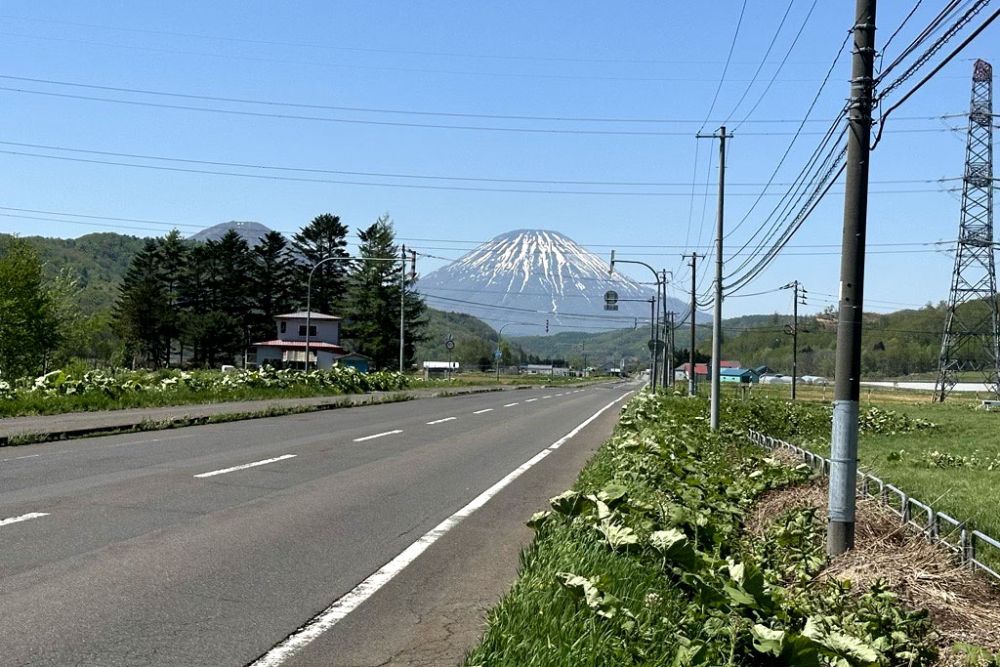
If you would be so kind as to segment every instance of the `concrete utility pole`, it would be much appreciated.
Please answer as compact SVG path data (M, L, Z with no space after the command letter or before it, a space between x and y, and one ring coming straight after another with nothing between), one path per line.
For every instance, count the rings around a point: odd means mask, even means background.
M837 338L835 384L829 490L827 554L834 557L854 547L858 428L863 312L863 293L870 153L871 114L873 99L873 66L875 55L876 0L856 0L850 100L848 106L849 131L846 173L839 312Z
M666 348L665 352L666 356L665 375L667 379L663 386L669 388L674 386L674 368L673 364L674 356L674 319L675 311L668 311L666 314L666 326L665 330Z
M669 272L672 281L672 272L665 270L661 270L662 297L661 301L663 338L661 384L666 390L672 383L672 347L670 346L669 335L670 331L667 327L668 312L667 309L667 276Z
M401 249L400 284L400 311L399 334L399 372L402 373L404 368L405 330L404 325L405 301L406 247L402 244Z
M696 252L689 255L684 255L683 258L690 257L691 277L692 275L691 294L690 327L689 364L689 371L688 386L689 396L693 397L696 396L695 342L696 330L696 305L697 307L696 294L697 275L696 272L698 255Z
M779 289L794 289L793 310L793 322L790 329L786 326L786 333L791 334L793 339L792 362L792 371L791 400L796 400L798 375L797 369L798 337L799 330L798 307L800 304L800 294L804 305L804 298L805 290L796 279Z
M710 422L711 430L718 430L720 412L721 330L723 289L722 281L723 265L724 196L725 190L725 175L726 139L732 136L727 134L725 126L721 126L716 134L708 135L695 135L699 138L718 138L720 142L718 206L716 238L716 275L714 284L713 331L711 365L711 393Z

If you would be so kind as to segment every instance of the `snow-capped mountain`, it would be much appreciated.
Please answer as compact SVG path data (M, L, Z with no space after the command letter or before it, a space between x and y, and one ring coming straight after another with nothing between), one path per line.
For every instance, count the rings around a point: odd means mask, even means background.
M483 244L453 262L422 277L416 287L434 308L467 313L483 319L496 328L506 323L504 334L541 334L548 319L551 333L574 330L593 331L634 326L636 319L648 326L650 307L648 302L619 301L619 311L605 311L604 293L613 289L621 299L649 299L656 291L650 286L642 285L617 271L610 277L608 257L603 259L559 232L521 229L502 234ZM687 304L671 298L666 306L682 318L688 309Z

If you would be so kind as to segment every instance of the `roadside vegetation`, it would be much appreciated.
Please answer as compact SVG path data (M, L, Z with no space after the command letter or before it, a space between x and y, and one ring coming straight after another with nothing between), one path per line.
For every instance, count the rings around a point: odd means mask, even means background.
M275 370L193 371L168 370L150 371L88 371L80 373L61 370L52 372L34 379L23 379L13 383L0 380L0 417L53 414L78 411L89 411L277 398L291 398L400 390L420 386L436 386L396 372L383 372L362 373L352 368L336 367L328 371Z
M778 402L759 402L757 412L733 401L727 406L726 425L719 435L709 432L704 401L642 395L628 404L614 436L587 465L573 489L551 500L551 509L530 518L537 537L523 554L520 578L489 616L484 638L466 658L467 667L598 665L749 665L910 666L964 663L939 663L939 653L954 655L926 612L908 607L887 582L869 577L860 584L838 575L824 576L828 566L823 550L823 523L816 508L802 504L773 505L752 531L745 524L762 498L787 488L809 488L811 472L805 465L787 464L746 443L745 427L773 428L791 416L804 429L823 422L827 415L813 410L782 412ZM875 433L885 434L905 421L875 413L869 417ZM986 649L962 646L963 655L979 655L965 664L998 664ZM933 430L909 418L905 427L916 433Z
M929 395L876 393L872 402L863 401L859 455L860 467L899 487L910 495L943 511L994 537L1000 536L1000 514L995 510L1000 501L1000 439L997 435L1000 424L1000 413L979 409L977 402L954 397L943 403L931 403ZM829 455L831 409L828 404L757 399L738 403L750 426L768 435L778 437L823 455Z

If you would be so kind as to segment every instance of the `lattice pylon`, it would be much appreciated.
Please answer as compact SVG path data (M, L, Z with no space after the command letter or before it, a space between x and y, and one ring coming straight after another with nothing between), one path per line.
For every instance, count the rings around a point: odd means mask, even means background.
M994 254L993 213L992 66L981 59L974 63L960 224L943 339L939 359L939 367L935 399L942 402L958 381L958 374L963 371L980 371L995 398L1000 399L1000 325L998 315Z

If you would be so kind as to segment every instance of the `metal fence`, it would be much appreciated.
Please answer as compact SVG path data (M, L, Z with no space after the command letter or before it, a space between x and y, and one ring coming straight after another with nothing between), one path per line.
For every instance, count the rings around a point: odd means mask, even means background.
M880 503L901 518L901 522L918 530L929 540L942 544L953 552L962 564L981 571L1000 583L1000 572L993 568L1000 562L1000 541L978 530L970 530L964 522L936 509L928 504L911 497L903 490L869 473L858 471L858 494L865 498L877 498ZM769 450L784 449L795 453L807 464L824 475L829 475L831 460L798 446L750 429L748 435L751 441ZM982 559L983 552L990 552L993 566L986 564Z

